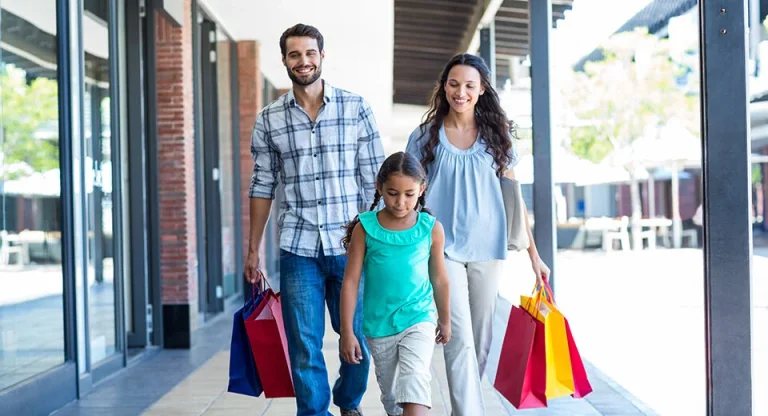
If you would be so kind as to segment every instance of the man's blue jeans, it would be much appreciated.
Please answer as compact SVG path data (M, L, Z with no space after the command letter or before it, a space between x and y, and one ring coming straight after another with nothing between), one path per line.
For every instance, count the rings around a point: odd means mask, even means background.
M326 367L322 350L325 331L325 302L328 308L334 332L340 333L340 308L342 279L347 260L346 256L303 257L281 250L280 259L280 295L296 398L297 416L330 416L329 410L331 395ZM366 390L370 363L368 347L362 332L362 280L354 321L354 330L362 349L363 359L359 364L347 364L342 361L338 377L333 389L333 403L343 409L354 409L358 407Z

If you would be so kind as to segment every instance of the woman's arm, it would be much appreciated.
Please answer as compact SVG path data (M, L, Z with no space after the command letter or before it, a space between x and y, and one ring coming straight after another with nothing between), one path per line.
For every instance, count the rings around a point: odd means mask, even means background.
M526 230L530 243L528 249L528 253L537 279L541 279L548 280L551 272L541 259L538 252L529 222L529 217L526 205L523 201L523 206ZM515 179L514 168L510 168L505 172L504 176L510 179Z
M432 244L429 263L430 279L433 288L435 300L438 312L438 332L436 342L445 344L450 340L451 334L451 327L449 282L445 263L444 252L444 244L445 240L444 231L440 222L436 221L432 231Z
M355 364L359 363L362 358L362 352L354 332L354 315L355 313L364 257L366 249L365 242L366 233L362 225L358 223L353 230L352 236L347 255L348 257L343 279L341 294L340 314L341 328L341 353L342 357L346 362Z

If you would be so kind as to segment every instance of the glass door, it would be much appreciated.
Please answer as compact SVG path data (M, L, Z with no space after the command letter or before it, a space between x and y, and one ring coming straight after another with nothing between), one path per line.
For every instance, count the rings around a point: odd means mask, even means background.
M83 29L84 94L85 160L85 188L87 196L87 289L88 355L91 368L96 367L106 359L121 351L118 332L118 286L116 256L117 249L121 246L115 238L116 224L114 220L117 212L116 193L113 188L114 173L120 164L114 161L115 138L113 134L112 111L112 94L114 90L110 73L112 58L110 43L111 34L110 16L112 0L92 0L84 2Z
M217 35L216 24L204 16L198 27L200 67L199 73L201 93L200 107L202 118L201 128L202 140L202 162L204 211L205 276L200 289L204 291L205 315L209 317L223 311L223 300L224 296L222 258L221 177L219 135L219 115L217 63Z
M0 50L0 392L65 363L65 309L63 291L65 284L62 263L63 223L60 161L58 60L56 50L58 40L56 36L57 5L55 0L47 0L30 7L18 2L0 2L0 36L3 44Z

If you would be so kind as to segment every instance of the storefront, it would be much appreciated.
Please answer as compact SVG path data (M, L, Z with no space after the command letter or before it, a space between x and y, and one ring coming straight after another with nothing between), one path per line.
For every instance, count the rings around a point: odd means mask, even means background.
M242 217L241 178L244 147L240 123L238 45L208 12L193 2L191 14L182 1L71 0L1 0L0 5L0 293L0 414L46 414L88 393L94 384L160 348L188 347L194 329L225 310L226 302L238 302L242 291ZM184 103L180 152L173 151L175 102L166 82L187 55L193 62L180 81L192 99ZM188 244L176 253L169 228L182 219L180 227L193 229L179 239ZM167 167L179 163L187 182L176 184ZM177 50L178 34L187 35L189 42ZM189 192L176 199L179 185ZM181 279L174 264L185 270Z

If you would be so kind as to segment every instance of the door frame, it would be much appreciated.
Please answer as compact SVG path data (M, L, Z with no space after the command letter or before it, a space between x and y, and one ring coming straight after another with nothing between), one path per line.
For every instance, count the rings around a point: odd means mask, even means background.
M201 161L203 166L198 166L202 174L203 198L197 198L203 206L205 220L202 226L204 234L205 276L205 285L200 288L204 290L205 312L206 319L224 310L222 250L220 148L218 98L218 75L216 50L217 38L217 24L201 11L197 36L199 49L198 61L200 82L195 84L200 86L198 107L202 123L202 127L198 149L202 150Z
M142 94L126 94L127 112L127 137L139 139L128 141L128 173L132 179L129 186L129 214L131 250L130 257L132 278L130 288L125 289L131 291L131 307L132 328L124 328L127 335L126 349L162 345L162 321L160 269L159 218L157 127L155 116L157 107L155 63L155 6L153 0L147 0L144 4L138 1L125 1L125 63L127 91L142 91Z

